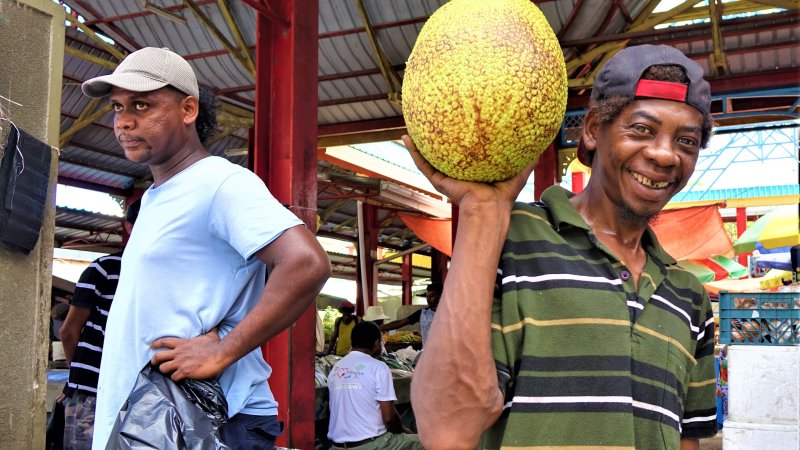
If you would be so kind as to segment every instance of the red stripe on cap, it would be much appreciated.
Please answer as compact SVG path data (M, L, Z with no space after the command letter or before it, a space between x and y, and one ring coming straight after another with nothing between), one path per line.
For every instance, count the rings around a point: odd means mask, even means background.
M652 80L639 80L635 94L636 97L643 97L658 98L685 102L687 95L688 85L677 83Z

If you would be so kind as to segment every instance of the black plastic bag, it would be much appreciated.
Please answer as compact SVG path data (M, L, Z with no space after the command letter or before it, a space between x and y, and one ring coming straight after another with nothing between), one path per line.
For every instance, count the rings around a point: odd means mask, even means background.
M45 450L63 450L63 440L65 424L65 405L57 400L56 400L53 405L52 411L47 421L46 428L46 441Z
M12 126L4 147L3 157L0 163L0 247L27 254L34 248L39 238L43 220L49 183L51 155L51 147L22 130Z
M176 383L156 369L148 365L139 374L132 392L120 411L105 450L154 449L220 450L231 450L221 441L219 429L227 420L227 403L217 380L187 380Z

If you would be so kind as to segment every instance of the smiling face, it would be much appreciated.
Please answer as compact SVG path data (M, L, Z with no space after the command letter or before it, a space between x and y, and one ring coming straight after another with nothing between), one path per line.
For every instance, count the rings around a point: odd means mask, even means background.
M109 100L114 112L114 130L118 141L123 148L127 159L152 166L158 166L173 158L185 145L188 140L188 133L197 115L197 100L193 97L189 97L174 89L168 87L148 92L136 92L114 87L112 91Z
M684 103L667 100L646 99L635 101L626 106L611 123L603 124L591 112L587 115L583 138L587 147L596 151L592 167L590 182L597 185L603 207L613 208L623 219L634 223L645 224L663 208L672 197L684 187L693 173L701 147L703 118L698 110Z

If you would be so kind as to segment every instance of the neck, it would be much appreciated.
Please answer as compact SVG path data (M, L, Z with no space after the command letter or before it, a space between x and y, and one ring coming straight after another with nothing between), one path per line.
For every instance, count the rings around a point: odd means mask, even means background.
M648 224L640 220L634 220L625 213L620 206L603 200L601 196L593 196L591 190L587 189L571 198L570 202L600 240L612 240L625 247L632 249L640 247L642 237Z
M193 135L185 144L166 161L162 164L150 166L154 181L154 186L159 186L174 176L192 165L198 161L207 157L210 155L200 142L197 136Z
M599 241L613 254L627 266L636 281L647 260L646 254L642 246L642 238L647 226L640 221L629 220L618 205L611 205L606 202L597 201L589 192L585 191L569 199L573 205Z

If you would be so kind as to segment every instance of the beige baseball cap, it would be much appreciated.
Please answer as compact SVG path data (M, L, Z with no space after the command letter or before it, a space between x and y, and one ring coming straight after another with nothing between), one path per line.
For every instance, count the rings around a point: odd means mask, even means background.
M113 86L136 92L146 92L156 90L169 85L191 96L199 98L199 90L197 81L194 71L187 61L179 55L165 48L146 47L130 54L119 64L112 74L93 78L84 82L81 87L84 94L89 97L100 98L109 95Z

